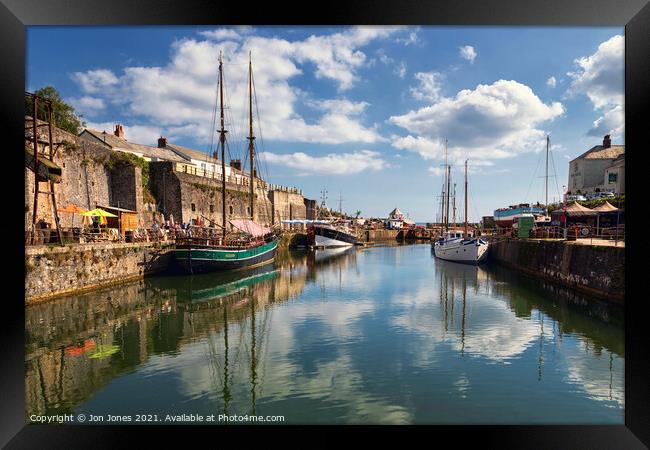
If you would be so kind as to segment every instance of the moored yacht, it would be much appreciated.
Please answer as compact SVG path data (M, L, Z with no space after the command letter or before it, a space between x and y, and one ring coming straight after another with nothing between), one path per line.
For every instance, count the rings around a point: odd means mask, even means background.
M329 247L352 246L358 242L358 238L354 230L344 224L335 222L328 222L315 222L309 225L307 229L309 245L320 247Z
M468 231L467 212L467 161L465 161L465 224L463 228L449 228L449 218L448 214L449 196L449 188L446 192L446 206L447 212L445 216L446 231L442 237L431 242L435 256L444 260L469 264L479 264L487 259L488 242L475 236L471 231ZM450 181L450 166L447 165L446 178L446 182L449 187Z
M434 255L441 259L455 262L471 264L479 264L487 259L488 242L475 236L470 232L466 234L464 230L453 229L447 231L443 237L433 241Z

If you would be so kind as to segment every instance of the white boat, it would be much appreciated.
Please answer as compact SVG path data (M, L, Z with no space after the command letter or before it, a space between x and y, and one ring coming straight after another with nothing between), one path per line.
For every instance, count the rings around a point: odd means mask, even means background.
M443 237L432 242L435 256L444 260L468 264L480 264L487 258L488 242L476 237L473 237L471 232L466 236L463 230L448 230Z
M355 245L359 239L353 230L344 225L332 223L314 223L308 227L308 237L310 245L313 245L319 247L347 247Z
M449 201L449 187L446 191L446 212L445 217L446 231L442 237L432 241L434 255L438 258L449 261L468 264L479 264L487 259L488 251L488 242L484 240L474 236L472 232L468 231L467 214L467 160L465 163L465 224L463 229L455 228L449 228L449 217L448 213ZM450 174L449 165L446 175L447 187L450 183Z

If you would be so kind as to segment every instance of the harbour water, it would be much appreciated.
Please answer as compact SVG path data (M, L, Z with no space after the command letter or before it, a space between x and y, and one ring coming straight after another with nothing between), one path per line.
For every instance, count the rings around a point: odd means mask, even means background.
M429 244L283 252L275 263L249 271L192 276L154 277L125 285L26 307L26 414L83 414L87 417L154 415L161 421L168 414L282 415L285 423L362 424L624 424L624 334L622 309L492 265L477 267L435 260Z

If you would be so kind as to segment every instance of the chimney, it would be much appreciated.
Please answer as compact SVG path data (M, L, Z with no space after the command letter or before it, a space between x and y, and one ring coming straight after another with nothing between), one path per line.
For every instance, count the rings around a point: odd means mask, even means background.
M240 159L230 160L230 166L233 168L241 171L242 167L242 164Z
M610 148L611 146L611 140L610 135L605 135L603 141L603 147L606 148Z
M165 148L167 145L167 138L161 136L158 140L158 148Z
M115 128L114 135L120 138L125 139L125 135L123 127L121 124L116 124Z

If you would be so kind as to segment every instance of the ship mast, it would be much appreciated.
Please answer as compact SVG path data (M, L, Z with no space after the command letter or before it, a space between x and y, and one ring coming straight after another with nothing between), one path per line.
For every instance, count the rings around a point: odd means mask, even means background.
M447 159L447 144L449 140L445 139L445 164L447 171L447 179L446 196L445 225L447 232L449 229L449 207L450 185L450 166Z
M255 182L254 175L254 159L255 151L253 129L252 97L252 67L251 54L249 51L249 136L250 168L250 210L251 220L254 220L254 186Z
M467 169L467 159L465 162L465 200L464 198L465 206L465 221L464 232L464 236L467 240L468 234L468 201L468 190Z
M220 123L221 127L219 132L220 134L221 154L222 188L222 229L224 240L226 235L226 222L227 224L226 215L226 184L225 161L225 144L226 134L224 118L223 95L223 65L221 52L220 51L219 62L219 81L220 93L219 91L220 99Z
M548 211L548 156L549 152L550 138L548 134L546 139L547 143L546 150L546 162L545 183L545 205Z

